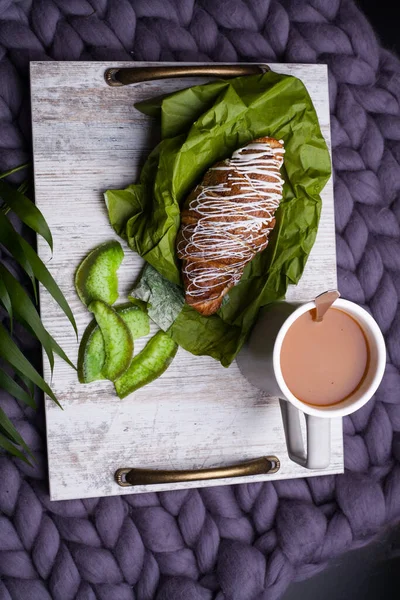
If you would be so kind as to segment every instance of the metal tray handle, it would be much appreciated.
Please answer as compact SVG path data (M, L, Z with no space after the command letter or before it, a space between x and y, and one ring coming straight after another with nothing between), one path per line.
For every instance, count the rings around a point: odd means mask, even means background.
M110 68L106 70L104 75L106 83L112 87L132 84L159 79L171 78L203 76L211 76L223 78L240 76L261 74L269 70L268 66L263 64L255 65L209 65L170 66L129 67L115 68Z
M275 456L266 456L234 465L215 468L194 470L160 470L129 468L120 468L115 473L115 480L121 487L144 485L161 484L197 481L226 478L231 478L255 475L276 473L280 467L280 460Z

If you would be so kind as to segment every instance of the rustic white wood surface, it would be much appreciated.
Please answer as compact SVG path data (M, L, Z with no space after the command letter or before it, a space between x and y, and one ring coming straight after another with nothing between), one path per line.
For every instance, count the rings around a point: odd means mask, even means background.
M342 428L340 419L332 423L332 458L330 467L322 472L311 472L290 461L287 455L278 403L250 385L240 374L235 363L226 370L210 357L195 357L180 349L172 365L161 378L122 401L117 398L109 382L80 385L73 370L57 359L53 379L53 388L63 407L63 412L46 398L47 433L51 498L57 500L242 482L289 478L343 472ZM78 299L73 286L74 270L88 251L104 241L116 237L109 225L102 194L107 188L120 188L136 180L140 167L157 140L157 132L151 120L134 109L133 104L137 101L205 81L201 79L161 81L110 89L102 79L105 69L122 63L81 63L33 62L31 66L31 84L36 202L46 217L54 237L54 255L52 259L45 243L39 238L39 252L63 291L77 320L80 338L91 316ZM176 469L218 466L274 453L281 459L281 469L276 475L188 484L174 484L135 488L121 488L112 480L116 468L129 466ZM336 264L332 181L322 193L323 207L318 237L300 284L290 289L287 296L290 300L307 301L323 291L336 286ZM327 70L324 65L274 65L272 69L297 76L305 83L314 103L325 138L330 145L330 133ZM77 360L78 344L71 327L47 292L40 290L41 314L45 325L73 360ZM125 298L141 267L141 259L128 249L119 273L121 301ZM49 366L44 359L45 378L50 379ZM140 350L146 340L136 343L136 350Z

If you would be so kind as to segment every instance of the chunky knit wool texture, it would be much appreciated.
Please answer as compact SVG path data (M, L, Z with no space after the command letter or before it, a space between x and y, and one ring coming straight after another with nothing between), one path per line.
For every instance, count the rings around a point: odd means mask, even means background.
M324 567L328 559L366 542L386 525L400 519L400 316L398 305L400 290L400 61L381 48L367 21L351 0L25 0L0 0L0 172L31 158L28 74L29 60L128 60L321 62L329 65L339 282L342 295L368 308L384 331L389 355L385 378L375 398L355 414L345 419L345 475L204 489L76 501L50 502L48 497L43 413L26 412L3 392L0 401L39 459L34 470L6 456L0 456L0 600L29 600L274 600L280 597L291 580L306 578ZM37 359L38 347L17 329L26 352Z

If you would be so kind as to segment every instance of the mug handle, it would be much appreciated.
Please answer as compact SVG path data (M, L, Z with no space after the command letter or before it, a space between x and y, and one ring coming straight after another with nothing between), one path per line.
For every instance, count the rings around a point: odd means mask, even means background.
M331 424L330 419L305 414L306 422L307 450L305 449L303 441L300 423L300 413L302 412L286 400L280 399L280 404L288 452L290 459L304 467L310 469L323 469L329 466L330 461L331 443Z

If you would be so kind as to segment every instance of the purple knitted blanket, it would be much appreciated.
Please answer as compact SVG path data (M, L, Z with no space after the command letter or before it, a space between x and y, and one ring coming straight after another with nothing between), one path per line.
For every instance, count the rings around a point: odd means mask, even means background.
M43 416L24 411L14 400L1 393L0 403L38 456L38 465L33 469L5 456L0 456L0 600L17 600L267 600L278 599L292 579L306 578L323 567L328 559L369 540L380 528L400 518L400 314L397 307L400 290L400 62L380 47L370 26L351 0L6 0L0 0L0 172L30 159L30 128L28 68L29 60L130 60L323 62L329 65L336 208L338 266L341 295L369 308L385 334L389 358L384 381L372 402L344 421L346 474L340 476L78 501L50 502L47 491ZM25 338L25 351L38 354Z

